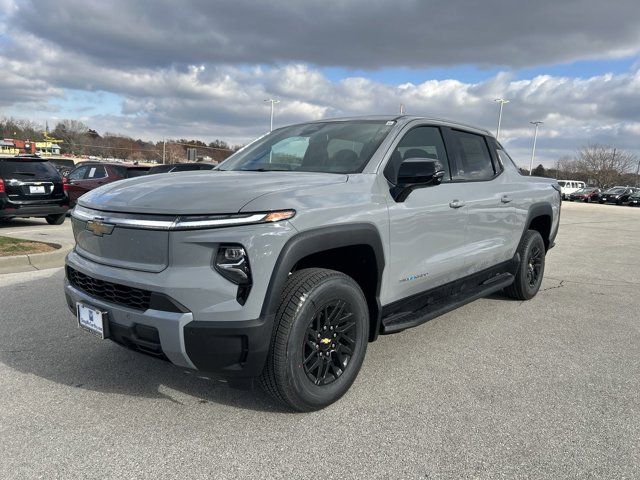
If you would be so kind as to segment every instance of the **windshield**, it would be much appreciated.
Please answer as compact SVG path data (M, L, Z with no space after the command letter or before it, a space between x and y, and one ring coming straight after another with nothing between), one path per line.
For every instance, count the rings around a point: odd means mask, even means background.
M606 191L605 193L617 194L621 194L625 192L625 188L621 188L617 187L619 188L613 188Z
M305 124L282 128L272 132L232 156L220 165L219 170L250 171L296 171L338 173L354 173L361 172L393 126L395 122L379 121L346 121L342 122L324 122Z

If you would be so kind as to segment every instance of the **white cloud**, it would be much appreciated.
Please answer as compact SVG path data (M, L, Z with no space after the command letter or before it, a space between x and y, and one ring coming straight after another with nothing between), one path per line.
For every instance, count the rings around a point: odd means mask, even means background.
M268 125L268 106L263 100L272 96L281 100L276 109L276 125L334 116L397 113L402 102L407 113L454 119L494 130L498 111L493 99L501 96L512 100L504 109L501 137L521 164L527 162L532 134L531 120L542 120L538 146L539 159L549 162L587 142L601 142L636 151L640 148L640 125L637 114L640 107L640 70L637 66L627 73L598 75L587 78L539 75L529 79L516 79L506 71L481 82L465 82L455 79L389 84L362 77L332 80L308 62L320 62L309 49L332 50L338 64L362 53L361 48L373 51L379 58L368 57L373 67L401 50L405 32L397 28L387 33L377 29L379 38L366 40L353 33L351 44L336 33L340 46L332 46L329 32L320 40L318 29L311 28L303 46L293 44L280 65L276 56L266 56L262 66L246 66L252 55L245 52L260 43L279 45L287 38L282 25L269 33L258 34L271 17L253 14L239 30L246 33L252 25L258 30L244 38L206 16L194 15L205 3L191 5L193 19L176 14L183 24L150 20L161 8L157 6L139 26L129 24L140 16L144 3L83 3L71 9L67 0L39 5L41 15L56 26L51 31L36 22L23 29L11 27L9 38L0 41L0 109L26 117L55 119L55 107L68 91L110 92L122 99L122 112L84 117L92 128L154 139L183 136L244 142L264 132ZM612 37L604 42L585 20L579 30L566 29L564 35L576 42L586 31L601 46L593 49L594 56L610 56L637 51L639 42L624 22L638 24L632 12L616 31L605 24ZM469 44L479 53L487 54L487 42L497 38L514 57L553 59L557 52L527 51L517 42L532 39L530 30L515 31L511 23L502 23L499 33L493 32L491 38L474 29L469 33L480 37ZM36 2L0 1L8 16L20 27L32 15ZM212 37L237 54L236 64L215 62L216 43L205 44ZM581 43L571 52L566 41L554 37L557 51L568 58L588 57ZM279 20L281 24L307 26L289 22L286 16L307 14L316 7L299 4ZM433 49L422 49L425 63L452 36L449 32ZM340 18L324 19L321 11L314 22L340 23ZM388 25L407 25L389 14ZM350 7L344 4L344 22L350 19ZM370 11L384 9L381 3L372 2ZM498 57L506 55L500 49L488 50ZM165 14L175 12L167 1ZM407 14L407 2L397 8ZM461 61L463 53L449 52ZM228 14L221 5L220 18ZM295 62L296 57L304 57L307 62ZM109 26L100 22L109 15ZM431 4L435 10L449 7ZM470 16L464 22L481 21Z

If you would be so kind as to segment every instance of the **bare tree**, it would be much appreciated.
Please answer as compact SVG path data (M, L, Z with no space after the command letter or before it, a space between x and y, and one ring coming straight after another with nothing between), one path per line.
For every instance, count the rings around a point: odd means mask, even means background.
M85 146L87 143L89 129L83 122L76 120L61 120L56 126L53 132L54 136L63 140L62 150L72 154L79 154L84 152Z
M166 163L172 164L173 163L178 163L186 161L186 154L185 150L182 146L172 143L167 142L165 155Z
M626 173L630 172L631 168L637 164L637 158L632 153L609 146L598 144L591 144L579 149L577 153L576 164L579 170L589 177L589 179L593 179L599 187L610 187L619 182L621 177Z

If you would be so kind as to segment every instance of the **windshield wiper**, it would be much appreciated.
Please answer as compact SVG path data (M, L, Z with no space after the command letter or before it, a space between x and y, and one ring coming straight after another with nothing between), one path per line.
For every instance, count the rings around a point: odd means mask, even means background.
M259 172L263 172L278 171L276 172L285 171L293 171L289 169L272 169L258 168L256 169L242 169L239 171L246 171Z

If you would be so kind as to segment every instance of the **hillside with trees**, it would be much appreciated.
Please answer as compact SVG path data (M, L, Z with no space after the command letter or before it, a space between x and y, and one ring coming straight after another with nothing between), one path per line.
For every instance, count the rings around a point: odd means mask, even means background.
M195 139L168 139L164 142L152 142L133 138L117 133L108 132L101 134L80 121L74 120L61 120L48 133L49 137L60 140L61 153L78 156L91 156L107 158L120 158L125 160L161 162L164 154L166 163L174 163L187 160L187 148L196 148L198 157L210 156L213 160L222 161L241 146L231 146L221 140L215 140L208 143ZM27 139L33 141L45 141L46 126L27 120L6 118L0 120L0 138L6 138Z

